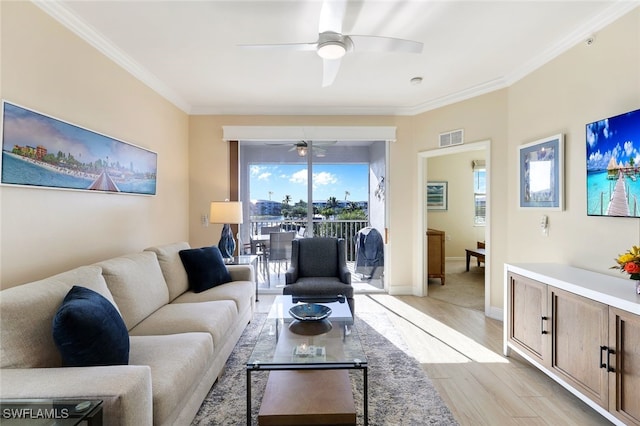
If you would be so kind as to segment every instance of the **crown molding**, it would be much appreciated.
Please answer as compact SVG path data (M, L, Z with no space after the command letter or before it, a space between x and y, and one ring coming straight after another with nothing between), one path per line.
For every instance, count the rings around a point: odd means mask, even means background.
M541 54L521 66L505 77L506 82L509 86L513 84L544 65L582 42L616 20L640 6L640 2L631 0L624 0L620 1L616 1L601 13L577 28L558 43L551 47Z
M82 20L65 6L57 0L32 0L32 2L42 10L113 61L118 65L177 107L186 113L189 113L191 106L159 79L145 68L132 59L107 39L100 34L97 30Z
M403 115L415 115L426 112L472 98L508 87L508 85L504 78L498 78L462 90L448 95L433 99L406 110L405 110Z
M223 127L223 140L227 141L234 140L263 140L286 141L317 140L365 141L379 140L392 141L396 140L396 126L238 126L228 125Z
M414 106L396 107L371 107L367 106L345 107L326 107L290 106L284 107L262 106L192 106L163 82L135 61L57 0L32 0L32 2L54 19L59 22L178 108L189 115L372 115L412 116L508 87L552 60L619 18L640 6L640 2L633 0L617 0L601 13L574 31L558 43L507 75L442 97L432 99Z

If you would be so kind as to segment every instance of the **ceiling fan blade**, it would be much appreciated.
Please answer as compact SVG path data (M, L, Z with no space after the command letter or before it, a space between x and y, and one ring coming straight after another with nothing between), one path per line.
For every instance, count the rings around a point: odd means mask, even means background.
M421 53L423 49L423 43L410 40L396 38L364 35L350 35L348 36L352 43L354 51L366 51L389 52Z
M342 33L342 25L346 8L347 0L324 0L320 11L319 30L319 34L328 31L338 33Z
M323 80L322 87L327 87L331 85L334 81L337 75L338 71L340 67L341 59L323 59Z
M337 140L333 140L331 141L313 141L313 145L314 147L321 146L328 146L333 145L337 143Z
M243 44L237 46L239 47L253 49L277 49L295 51L317 51L317 42L313 42L311 43L295 43L273 44Z

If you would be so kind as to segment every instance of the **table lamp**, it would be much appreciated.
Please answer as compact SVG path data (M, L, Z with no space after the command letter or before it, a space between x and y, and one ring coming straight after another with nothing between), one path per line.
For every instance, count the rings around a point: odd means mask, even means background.
M230 201L217 201L211 202L209 220L213 224L223 224L223 227L218 245L222 255L226 259L233 258L233 254L236 246L230 226L230 224L239 224L243 223L242 202L238 201Z

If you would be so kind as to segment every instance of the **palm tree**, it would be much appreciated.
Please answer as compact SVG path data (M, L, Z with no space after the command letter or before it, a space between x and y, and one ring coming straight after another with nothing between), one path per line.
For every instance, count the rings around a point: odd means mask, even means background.
M347 199L347 197L351 195L349 191L345 191L345 202Z
M282 202L285 206L288 206L291 201L291 196L289 195L285 195L285 196Z
M273 194L273 191L269 191L268 193L269 197L269 201L271 201L271 198Z
M338 203L336 197L332 196L327 199L327 207L330 208L334 208L338 206Z

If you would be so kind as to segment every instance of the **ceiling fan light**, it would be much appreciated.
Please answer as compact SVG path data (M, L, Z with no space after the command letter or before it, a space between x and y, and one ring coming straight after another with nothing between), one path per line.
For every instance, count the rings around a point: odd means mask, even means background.
M337 41L326 41L318 46L317 52L320 57L324 59L338 59L344 56L346 52L346 48L343 42Z
M297 146L296 148L298 155L298 156L303 157L307 155L307 146Z

